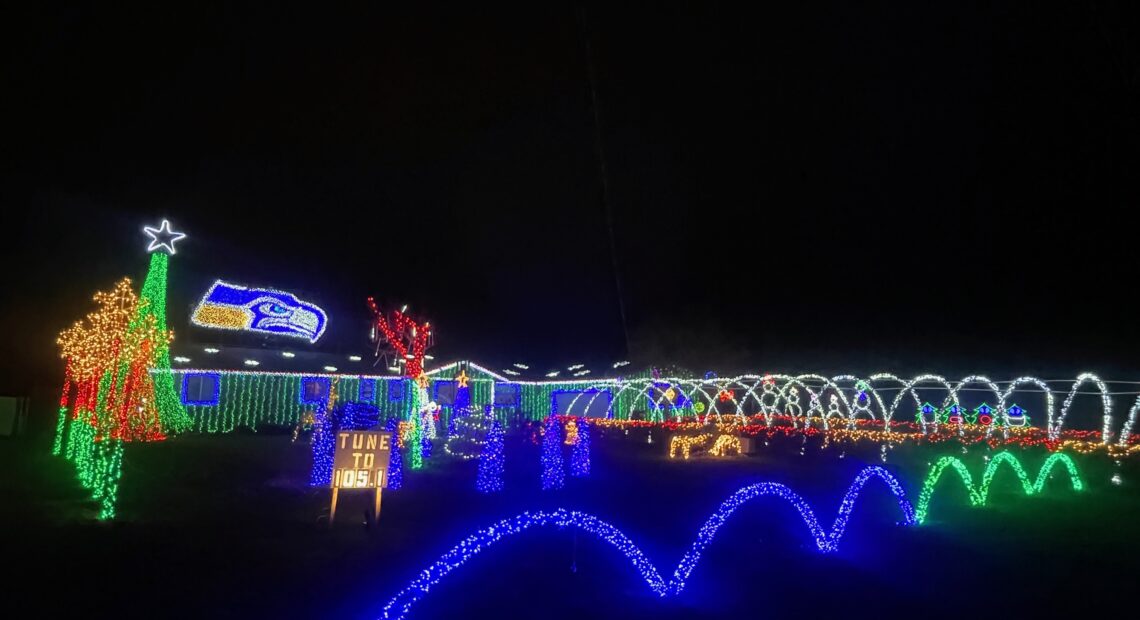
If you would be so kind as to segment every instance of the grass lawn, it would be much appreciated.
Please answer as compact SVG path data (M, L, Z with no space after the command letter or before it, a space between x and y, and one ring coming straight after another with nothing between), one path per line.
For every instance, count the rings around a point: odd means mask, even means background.
M363 525L371 495L343 493L335 527L326 528L329 490L308 488L308 447L279 434L180 437L168 442L127 447L118 521L94 523L95 505L84 500L68 462L48 455L49 441L29 438L0 442L5 578L4 606L16 617L291 618L372 618L416 574L472 531L525 510L563 507L588 512L624 530L668 579L704 521L734 490L752 482L781 481L808 499L826 529L854 475L866 464L880 464L877 450L809 449L800 457L798 440L783 440L747 458L668 460L665 436L649 444L643 432L594 434L593 474L552 493L539 490L539 446L508 435L506 492L486 497L474 491L476 462L447 459L440 449L423 472L406 472L404 489L386 493L379 528ZM886 488L872 481L859 500L838 554L819 554L795 510L778 498L760 498L744 506L721 530L677 598L658 599L623 556L589 536L551 528L533 530L493 547L441 582L413 610L410 618L509 618L870 617L882 618L1092 614L1113 610L1131 597L1130 584L1140 566L1140 467L1098 456L1076 457L1087 489L1073 493L1060 468L1041 496L1026 497L1008 469L998 475L988 507L971 508L964 488L948 475L937 488L927 525L897 527L898 509ZM929 463L942 454L959 455L980 478L984 448L896 448L886 466L900 478L914 503ZM1016 452L1034 478L1046 451ZM1108 482L1119 471L1124 485Z

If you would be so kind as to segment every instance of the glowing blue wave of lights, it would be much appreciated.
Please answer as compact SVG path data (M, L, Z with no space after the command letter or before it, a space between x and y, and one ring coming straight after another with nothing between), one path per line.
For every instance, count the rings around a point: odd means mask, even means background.
M821 552L833 552L837 550L856 500L868 480L878 477L886 484L895 497L903 514L902 525L916 524L914 510L898 480L882 467L870 466L863 469L855 478L843 499L830 532L825 532L807 501L783 484L769 482L758 483L741 488L721 504L700 529L696 539L677 567L671 580L666 582L656 567L633 541L616 527L589 514L564 509L523 513L496 523L469 536L420 573L410 584L394 596L383 609L382 619L404 619L413 605L444 577L492 545L504 539L537 526L553 525L559 528L575 528L603 540L627 557L653 592L662 597L678 595L684 590L687 579L719 529L738 508L752 499L765 496L777 496L793 505L798 511Z

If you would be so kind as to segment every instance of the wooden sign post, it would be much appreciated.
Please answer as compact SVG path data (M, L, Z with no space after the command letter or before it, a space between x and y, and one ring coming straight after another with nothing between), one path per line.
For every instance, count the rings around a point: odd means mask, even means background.
M335 517L337 503L340 489L352 489L375 490L374 508L374 522L378 520L380 512L382 488L388 485L387 473L392 447L391 432L344 430L337 433L334 457L332 483L332 493L329 520L330 527Z

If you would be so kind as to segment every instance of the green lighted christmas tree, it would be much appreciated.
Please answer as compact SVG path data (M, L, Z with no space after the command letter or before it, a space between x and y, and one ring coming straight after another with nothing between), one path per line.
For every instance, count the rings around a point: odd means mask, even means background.
M157 350L153 376L155 397L162 427L166 433L180 433L190 429L191 421L183 405L174 384L168 343L161 343ZM157 329L166 332L166 302L169 255L162 251L152 252L148 272L141 291L141 299L146 303L140 304L139 312L132 324L133 329L146 323L148 316L152 316Z

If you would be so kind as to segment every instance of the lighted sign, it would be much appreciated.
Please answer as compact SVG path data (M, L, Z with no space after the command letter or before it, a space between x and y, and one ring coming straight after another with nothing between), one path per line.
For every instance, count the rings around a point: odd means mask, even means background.
M333 467L332 488L349 488L372 489L386 487L388 481L386 476L391 452L391 433L380 431L362 431L346 430L337 433Z
M315 305L302 301L292 294L271 289L249 288L217 280L201 299L192 316L192 322L198 326L221 329L253 331L308 339L315 343L323 334L327 324L327 315L322 309Z

